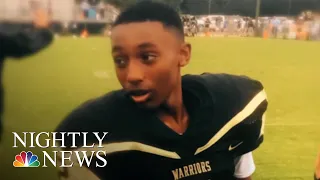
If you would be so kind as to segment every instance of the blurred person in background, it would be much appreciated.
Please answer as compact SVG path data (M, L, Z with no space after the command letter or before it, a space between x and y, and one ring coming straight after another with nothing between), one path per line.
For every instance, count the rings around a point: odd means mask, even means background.
M276 17L275 17L271 20L272 28L272 36L275 38L277 38L278 34L278 32L280 24L280 20Z
M320 180L320 151L319 151L316 161L316 166L314 178L316 180Z
M98 13L100 18L103 19L104 19L105 15L105 3L102 1L101 1L98 6Z
M255 21L253 19L249 18L247 20L247 25L246 36L252 36L255 29Z
M3 127L2 124L2 118L4 102L4 90L2 84L2 72L5 58L9 57L16 58L21 58L35 53L48 46L52 42L53 38L52 34L48 28L49 22L47 13L39 10L34 13L35 17L33 22L34 26L32 28L28 29L23 28L19 25L13 22L0 22L0 72L0 132L0 141Z
M320 22L314 21L313 21L310 26L310 40L320 40Z
M81 2L81 7L83 14L83 15L85 19L88 18L89 14L90 4L86 1L88 0L85 0Z
M79 36L79 32L78 25L76 22L73 22L71 26L71 32L74 38L78 36Z
M290 30L290 24L289 19L285 19L283 22L282 29L283 37L284 39L288 39Z
M204 21L205 27L205 33L209 33L210 31L211 22L209 18L206 18L205 23Z

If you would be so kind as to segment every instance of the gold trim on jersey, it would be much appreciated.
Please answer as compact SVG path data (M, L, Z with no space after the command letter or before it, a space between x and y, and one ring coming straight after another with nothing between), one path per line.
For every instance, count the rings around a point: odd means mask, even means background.
M121 142L117 143L114 143L102 144L103 147L99 148L100 147L86 148L81 148L78 150L76 151L89 151L93 150L106 151L107 154L126 151L139 151L152 154L161 156L174 159L181 159L181 157L175 152L169 151L155 147L141 143L137 142Z
M102 151L106 151L107 154L110 154L118 152L131 151L138 151L152 154L164 157L175 159L182 159L176 152L166 150L156 147L141 143L137 142L130 141L128 142L124 142L112 143L102 144L103 147L96 146L92 148L81 148L76 151L94 151L98 150ZM266 94L264 90L262 90L246 105L244 109L237 114L225 125L203 146L198 148L195 153L196 155L206 150L212 146L228 132L228 131L251 115L254 111L266 98ZM264 130L264 123L265 115L264 113L263 120L260 134L262 135Z
M77 158L74 153L70 153L70 159L65 157L64 162L66 165L70 165L73 166L69 168L67 167L61 167L57 166L58 172L59 180L101 180L97 175L84 165L83 164L82 168L78 162L78 158ZM60 154L61 153L57 153L57 160L61 165L62 161L62 158ZM58 148L54 148L55 151L65 151L62 149ZM82 154L81 159L83 156L83 154L81 153ZM82 163L85 164L87 163Z
M264 90L263 90L257 94L245 107L244 109L237 114L225 125L208 141L208 143L203 146L198 148L195 153L195 155L196 155L206 150L212 146L220 139L231 129L238 124L244 120L253 113L260 104L265 100L266 100L266 94Z
M260 137L264 135L264 131L266 118L266 112L265 112L262 117L262 122L260 132Z

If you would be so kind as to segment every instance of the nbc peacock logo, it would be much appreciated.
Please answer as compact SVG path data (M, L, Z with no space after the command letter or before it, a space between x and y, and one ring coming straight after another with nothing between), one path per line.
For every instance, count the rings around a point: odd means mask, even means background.
M37 155L32 155L34 154L30 151L26 153L27 152L23 151L21 153L15 156L15 161L13 162L13 166L16 167L39 167L40 165L40 161L39 163Z

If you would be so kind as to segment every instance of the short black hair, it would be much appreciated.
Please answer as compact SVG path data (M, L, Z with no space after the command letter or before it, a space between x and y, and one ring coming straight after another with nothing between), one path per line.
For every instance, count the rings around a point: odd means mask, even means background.
M182 22L178 12L168 5L158 2L143 1L138 3L137 3L121 12L113 24L113 27L117 26L117 25L135 22L156 21L162 23L165 27L169 27L173 28L178 32L180 36L184 37L184 30Z

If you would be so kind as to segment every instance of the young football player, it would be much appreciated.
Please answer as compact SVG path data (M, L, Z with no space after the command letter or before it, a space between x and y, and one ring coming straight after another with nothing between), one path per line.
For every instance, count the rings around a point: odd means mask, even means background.
M73 111L57 128L57 132L109 132L103 143L104 148L92 148L106 151L107 167L99 168L95 164L86 168L68 168L60 173L64 179L117 180L137 179L142 180L221 180L250 179L255 169L252 153L263 141L264 116L267 106L266 94L261 83L248 77L225 74L204 73L200 75L181 75L181 68L189 63L191 56L191 45L184 40L183 25L177 12L164 4L152 2L141 2L129 8L121 13L113 24L111 36L112 52L117 77L123 89L113 91L95 99L90 100ZM66 150L88 151L93 149L86 148L72 148L72 137L65 139ZM98 143L94 135L87 135L87 144ZM76 141L76 145L80 146L84 142Z

